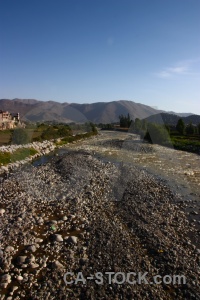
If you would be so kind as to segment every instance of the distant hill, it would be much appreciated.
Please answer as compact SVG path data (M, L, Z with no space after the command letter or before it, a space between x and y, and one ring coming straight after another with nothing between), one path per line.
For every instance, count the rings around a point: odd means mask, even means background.
M172 114L177 115L181 117L186 117L194 114L192 113L178 113L171 111L167 111L168 114Z
M185 123L185 124L189 124L191 121L191 123L196 125L200 123L200 115L190 115L185 117L181 117L177 115L173 114L165 113L161 113L157 114L150 116L146 118L145 119L149 122L161 124L165 123L164 124L176 126L177 123L180 118L182 118Z
M87 104L66 103L61 103L54 101L41 101L33 99L16 99L11 100L7 99L0 99L0 110L6 110L12 113L19 112L22 120L28 120L33 122L42 121L53 121L69 123L70 122L82 122L91 121L95 123L105 123L118 122L121 114L125 115L130 114L131 119L140 118L140 119L149 118L157 123L157 119L161 118L160 122L163 123L162 119L165 121L175 124L179 117L176 115L168 114L149 106L131 101L123 100L108 102L102 102ZM199 122L197 117L193 117L194 122Z
M33 99L15 99L11 100L5 99L0 99L0 110L7 110L12 113L19 112L22 120L35 122L40 121L53 121L69 123L70 122L84 122L88 120L83 114L72 107L70 107L68 103L61 103L53 101L40 101Z
M87 117L87 119L92 121L96 123L105 123L118 122L119 120L119 115L121 114L126 115L129 113L131 118L133 119L138 118L142 119L159 112L159 110L157 110L149 106L143 104L132 102L134 101L118 100L120 101L105 102L101 102L89 104L70 104L70 106L76 109L82 113Z
M153 108L152 107L131 101L122 100L118 101L106 102L93 103L91 104L61 103L53 101L40 101L33 99L15 99L11 100L5 99L0 99L0 109L7 110L12 113L19 112L22 119L32 121L34 122L39 121L50 121L67 122L65 123L74 122L80 122L91 121L97 123L102 123L119 122L119 115L122 114L126 115L129 113L132 119L139 118L141 119L160 112L160 111Z

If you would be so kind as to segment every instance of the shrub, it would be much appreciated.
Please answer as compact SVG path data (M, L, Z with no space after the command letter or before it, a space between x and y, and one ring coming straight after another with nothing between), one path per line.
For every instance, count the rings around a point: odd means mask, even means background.
M21 144L25 144L30 142L30 138L26 130L22 128L18 128L14 130L12 136L11 135L11 140L12 144L16 144L20 145Z
M151 123L149 123L147 129L147 131L144 137L144 139L152 143L156 144L165 145L169 145L170 143L170 139L169 134L165 127L165 126L160 125Z

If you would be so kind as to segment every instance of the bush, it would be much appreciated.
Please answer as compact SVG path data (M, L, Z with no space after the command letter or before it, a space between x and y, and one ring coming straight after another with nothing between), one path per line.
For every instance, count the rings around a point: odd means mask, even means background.
M187 134L191 134L192 136L195 132L195 129L193 125L192 124L191 122L189 125L187 125L185 130Z
M17 161L23 160L27 157L32 156L38 152L33 148L24 148L22 149L18 149L12 153L2 152L0 152L0 164L5 165L11 163L13 163Z
M184 121L180 118L177 123L176 127L177 131L181 134L184 134L185 129L185 125Z
M147 129L147 131L144 137L144 139L150 142L151 143L163 145L167 145L166 146L170 144L170 137L168 132L165 126L160 125L151 123L149 123Z
M11 143L14 144L18 144L18 145L22 144L26 144L30 142L30 138L26 130L22 128L18 128L14 130L12 135L11 138Z

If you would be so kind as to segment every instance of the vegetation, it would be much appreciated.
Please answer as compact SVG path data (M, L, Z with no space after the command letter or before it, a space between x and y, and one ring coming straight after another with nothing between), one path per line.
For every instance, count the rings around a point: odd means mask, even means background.
M185 130L185 125L182 119L180 118L177 123L176 127L177 131L181 134L184 134Z
M81 134L78 134L74 136L71 136L63 138L59 141L56 142L56 145L59 146L67 144L72 142L77 141L81 139L90 137L97 134L97 133L96 129L95 131L93 131Z
M104 124L100 123L99 125L98 123L98 127L99 127L103 130L113 130L114 128L114 124L111 124L107 123L109 124Z
M0 130L0 146L9 144L11 140L12 132L11 130Z
M35 155L38 152L35 149L31 148L21 148L23 149L18 149L12 153L2 152L0 152L0 163L1 165L5 165L9 163L13 163L17 161L23 160L28 157L31 156Z
M150 142L151 143L163 145L167 146L170 145L170 136L168 131L165 126L166 125L162 125L151 123L150 122L147 126L147 130L145 136L144 135L144 140L146 140Z
M42 141L48 139L55 139L59 140L55 143L58 145L62 145L85 138L90 137L97 134L97 130L95 125L91 123L84 125L91 131L87 132L81 133L73 136L71 128L67 125L59 124L53 125L49 125L42 123L43 124L38 124L36 128L38 136L32 140L37 140ZM37 153L36 149L30 148L21 148L23 149L18 149L12 153L4 152L0 152L0 164L5 165L9 163L13 163L17 161L24 160L24 159ZM30 141L29 137L31 132L33 132L34 127L30 126L27 130L19 128L13 131L8 131L7 134L11 135L12 144L24 144Z
M14 144L20 145L21 144L25 144L29 143L31 139L30 138L28 133L25 129L21 128L17 128L13 130L11 138L11 143Z
M170 135L173 146L175 149L180 150L196 153L200 154L200 136L198 135L181 135L175 132L174 132Z
M195 133L195 128L192 124L191 122L188 126L186 126L185 130L187 134L192 135Z
M132 119L131 121L129 113L127 116L124 116L123 114L119 116L120 123L120 127L125 128L129 128L131 124Z

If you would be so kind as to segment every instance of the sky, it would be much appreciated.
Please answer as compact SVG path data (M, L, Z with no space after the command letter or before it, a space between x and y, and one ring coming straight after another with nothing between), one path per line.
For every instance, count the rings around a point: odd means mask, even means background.
M18 98L26 99L51 100L60 102L79 103L107 102L117 100L130 100L168 111L200 113L200 0L194 0L33 0L0 0L0 97L9 99Z

